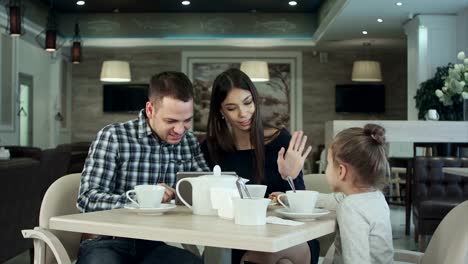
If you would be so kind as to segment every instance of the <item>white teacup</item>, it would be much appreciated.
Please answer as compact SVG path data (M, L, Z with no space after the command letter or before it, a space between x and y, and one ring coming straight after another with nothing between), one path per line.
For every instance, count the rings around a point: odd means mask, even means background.
M266 190L267 190L267 186L265 185L247 184L246 186L248 191L252 198L265 198Z
M212 207L217 210L217 213L220 218L229 219L233 219L234 215L233 198L237 198L240 197L237 189L234 188L216 187L215 188L211 188L210 192Z
M290 210L290 212L297 213L313 213L318 196L319 193L315 191L305 190L296 190L296 192L292 191L287 191L286 194L282 194L278 195L277 199L280 204ZM282 196L286 196L289 206L283 203L281 199Z
M266 218L267 208L271 200L266 198L257 198L249 199L233 198L234 206L234 216L235 224L244 225L266 225Z
M126 192L126 195L129 200L137 205L141 208L159 208L161 204L163 196L165 192L165 187L158 185L137 185L134 189ZM136 200L131 197L132 193L136 194Z

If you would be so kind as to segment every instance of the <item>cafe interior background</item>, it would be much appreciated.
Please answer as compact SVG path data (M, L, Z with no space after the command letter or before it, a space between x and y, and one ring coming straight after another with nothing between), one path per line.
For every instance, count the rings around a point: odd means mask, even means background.
M452 63L459 63L459 51L468 51L468 0L322 0L270 1L254 0L224 1L192 0L188 1L148 0L137 1L125 0L78 1L74 0L2 0L0 8L0 145L22 147L20 153L33 152L40 156L47 150L67 151L71 158L62 170L66 173L80 171L90 143L101 128L108 124L133 119L145 102L145 92L150 76L165 70L185 72L195 85L195 109L194 132L202 139L206 123L211 84L215 75L230 67L238 67L247 62L261 62L255 69L266 67L267 79L255 83L261 92L265 119L273 125L284 125L291 130L303 129L314 149L305 166L305 173L323 173L321 154L327 143L327 127L357 120L374 121L399 121L398 127L419 120L437 124L459 122L466 126L453 133L462 134L468 132L466 103L461 92L455 96L453 104L444 104L442 98L430 84L440 82L440 68ZM419 245L411 238L415 231L411 224L411 234L405 234L404 206L392 205L395 246L415 250ZM390 143L388 156L413 157L413 140L409 141L399 138ZM10 263L24 263L19 253L2 255L0 262L10 259ZM425 121L429 109L436 109L438 121ZM1 216L3 220L11 215L6 204ZM407 131L414 138L421 134L421 130ZM436 128L423 133L439 133L440 129ZM462 88L468 99L468 86ZM13 159L16 152L12 149L9 153ZM251 77L262 73L248 72ZM5 220L5 225L16 225ZM52 161L48 166L58 166Z

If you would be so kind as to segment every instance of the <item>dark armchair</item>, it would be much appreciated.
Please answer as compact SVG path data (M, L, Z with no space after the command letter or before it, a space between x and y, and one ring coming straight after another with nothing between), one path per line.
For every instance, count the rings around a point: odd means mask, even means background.
M75 142L77 143L72 143L59 145L56 149L59 151L64 152L68 152L70 156L70 158L69 165L67 170L67 174L76 173L81 173L83 170L84 164L87 157L91 142Z
M434 157L414 157L414 176L412 196L413 196L413 215L415 230L415 236L419 238L421 247L424 247L426 235L432 235L439 224L449 211L462 202L468 199L468 177L445 174L441 171L443 167L468 167L468 158Z

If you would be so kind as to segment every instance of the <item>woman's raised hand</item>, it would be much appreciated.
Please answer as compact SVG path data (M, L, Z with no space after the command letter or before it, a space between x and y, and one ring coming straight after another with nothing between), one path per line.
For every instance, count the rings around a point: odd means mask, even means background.
M311 151L313 147L309 146L305 149L307 141L307 136L303 135L303 131L297 131L293 133L293 134L291 139L289 143L288 149L285 155L285 150L283 146L278 153L278 157L277 161L279 173L280 173L283 179L285 179L290 175L294 180L298 175L301 170L302 170L305 160Z

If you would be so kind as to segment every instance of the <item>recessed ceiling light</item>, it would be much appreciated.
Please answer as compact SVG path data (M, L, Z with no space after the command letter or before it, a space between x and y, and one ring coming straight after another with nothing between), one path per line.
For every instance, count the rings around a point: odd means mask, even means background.
M81 6L85 4L85 1L77 1L76 4Z
M289 5L292 6L296 6L297 4L297 2L295 1L289 1Z
M383 19L382 18L379 18L378 17L377 22L382 23L383 21Z
M367 35L369 33L366 31L362 31L362 34Z
M186 5L184 6L190 5L190 1L186 1L188 0L180 2L183 4L181 5Z
M398 6L402 6L404 4L401 2L397 2L396 5Z

